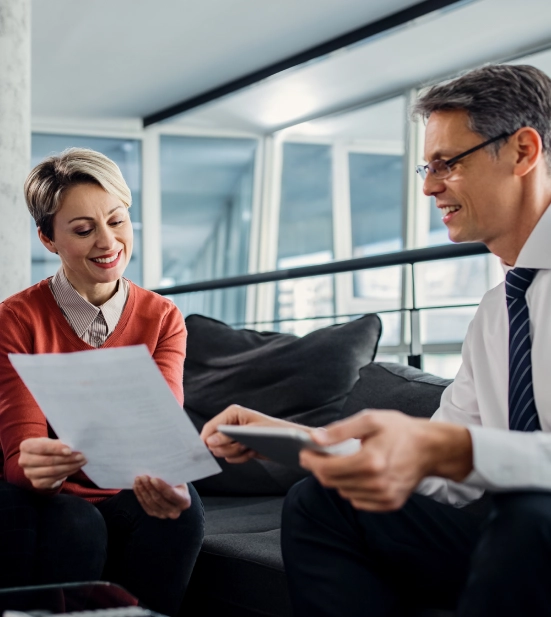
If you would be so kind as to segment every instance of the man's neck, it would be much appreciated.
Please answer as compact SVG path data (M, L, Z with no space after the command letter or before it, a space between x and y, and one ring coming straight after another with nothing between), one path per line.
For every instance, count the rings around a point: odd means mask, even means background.
M547 181L539 186L532 186L533 190L526 191L521 202L516 219L510 226L510 231L495 238L485 242L491 252L500 258L506 265L514 266L522 249L541 218L551 203L551 182L548 175Z

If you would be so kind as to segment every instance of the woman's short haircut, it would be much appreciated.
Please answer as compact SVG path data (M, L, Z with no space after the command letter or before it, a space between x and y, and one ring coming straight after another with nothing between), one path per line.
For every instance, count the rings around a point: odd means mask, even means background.
M128 209L131 205L132 201L130 189L126 183L118 166L110 159L104 155L91 149L75 148L69 148L58 155L50 156L37 165L30 173L27 178L24 187L25 197L28 208L37 226L49 239L53 240L53 220L56 213L60 208L64 194L70 187L81 184L95 184L101 186L105 191L121 200Z
M545 73L530 65L503 65L488 65L471 71L451 81L433 86L423 93L413 106L412 111L413 118L421 116L426 120L434 111L463 110L468 113L470 129L488 140L502 134L512 134L522 127L530 127L536 130L542 139L543 151L549 167L551 167L551 80ZM503 143L499 141L490 146L496 155Z

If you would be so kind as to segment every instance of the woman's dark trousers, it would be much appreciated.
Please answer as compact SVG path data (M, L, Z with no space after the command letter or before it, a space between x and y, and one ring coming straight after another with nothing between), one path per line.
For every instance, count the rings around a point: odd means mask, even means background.
M69 495L41 496L4 482L0 482L0 587L6 587L97 580L102 578L119 584L135 595L142 603L159 612L169 615L177 614L203 539L203 511L200 499L193 487L189 485L192 505L175 520L150 517L143 510L131 491L123 491L94 506L81 498Z

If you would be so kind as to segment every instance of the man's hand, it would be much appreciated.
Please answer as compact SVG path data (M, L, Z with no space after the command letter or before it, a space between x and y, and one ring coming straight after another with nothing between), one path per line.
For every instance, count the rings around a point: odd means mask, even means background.
M158 478L152 478L145 475L136 477L133 487L134 492L141 506L148 515L163 519L169 518L176 519L180 516L181 512L189 508L191 504L191 498L186 484L184 484L173 487L162 480Z
M253 458L263 458L257 453L229 437L217 431L217 426L221 424L234 425L248 425L282 427L300 427L297 424L274 418L253 410L233 404L205 424L201 432L201 437L216 458L225 458L228 463L243 463Z
M67 446L57 439L43 438L30 438L21 442L20 447L19 465L23 470L25 475L31 482L33 487L37 489L57 489L67 477L77 472L87 462L84 456L79 452L74 452Z
M343 498L347 499L358 509L374 511L386 511L400 509L423 478L430 475L438 475L459 481L465 478L472 469L472 444L469 431L465 427L409 417L401 412L386 411L364 411L349 418L312 433L313 439L321 445L330 445L353 437L362 439L361 451L351 456L328 456L305 450L301 452L300 459L301 465L312 472L323 486L336 489Z

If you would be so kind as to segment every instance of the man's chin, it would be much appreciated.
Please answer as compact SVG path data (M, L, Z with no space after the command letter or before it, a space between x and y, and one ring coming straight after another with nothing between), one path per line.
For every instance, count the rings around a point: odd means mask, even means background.
M456 228L452 228L448 227L448 236L450 241L454 243L471 242L476 241L467 231Z

